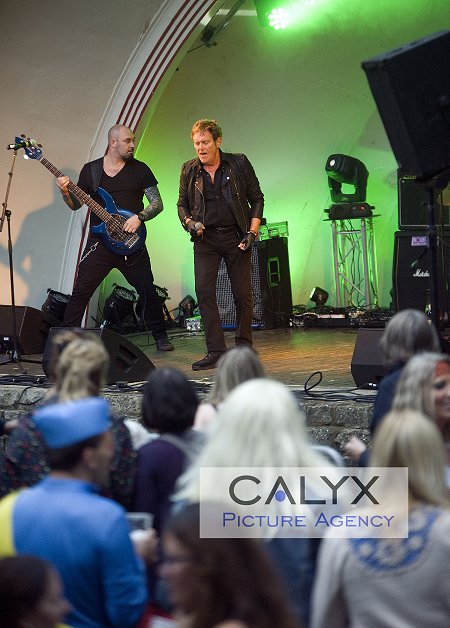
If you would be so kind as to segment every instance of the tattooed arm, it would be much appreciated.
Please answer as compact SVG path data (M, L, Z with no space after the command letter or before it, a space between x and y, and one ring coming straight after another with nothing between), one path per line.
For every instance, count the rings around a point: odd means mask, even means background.
M132 216L124 223L123 228L124 232L135 233L142 223L152 219L162 212L163 208L163 203L157 185L144 189L145 196L149 200L149 204L138 214Z
M163 203L157 186L153 186L148 188L144 191L145 195L149 202L149 204L144 209L142 213L145 221L150 220L154 218L163 211Z

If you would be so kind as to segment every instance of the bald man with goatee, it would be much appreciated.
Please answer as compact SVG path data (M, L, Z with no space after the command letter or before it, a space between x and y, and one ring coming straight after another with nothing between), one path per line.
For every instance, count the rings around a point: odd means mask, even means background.
M138 294L143 308L143 319L146 329L152 333L158 351L170 351L174 348L167 335L161 301L156 290L149 257L145 244L145 230L141 229L142 225L156 217L164 208L154 174L148 166L134 157L135 139L133 132L125 125L115 125L108 131L108 145L104 156L84 165L80 173L77 186L94 201L106 209L108 213L100 216L91 208L89 236L79 264L76 284L65 311L64 324L69 327L80 327L87 304L101 282L113 268L117 268ZM83 200L67 176L61 176L56 181L65 202L70 209L77 210L83 205ZM118 214L115 208L122 210ZM142 202L145 196L147 203Z

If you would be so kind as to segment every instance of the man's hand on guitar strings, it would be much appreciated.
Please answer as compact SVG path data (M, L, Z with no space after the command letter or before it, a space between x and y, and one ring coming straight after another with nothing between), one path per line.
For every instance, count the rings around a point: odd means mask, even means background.
M126 220L126 221L123 225L123 231L127 233L135 233L138 229L142 223L138 216L135 214Z

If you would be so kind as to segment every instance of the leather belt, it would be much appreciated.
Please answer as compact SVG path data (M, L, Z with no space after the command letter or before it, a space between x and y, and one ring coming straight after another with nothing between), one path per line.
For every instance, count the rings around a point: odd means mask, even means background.
M207 230L219 232L226 232L237 229L235 225L231 225L229 226L223 226L211 227L207 227Z

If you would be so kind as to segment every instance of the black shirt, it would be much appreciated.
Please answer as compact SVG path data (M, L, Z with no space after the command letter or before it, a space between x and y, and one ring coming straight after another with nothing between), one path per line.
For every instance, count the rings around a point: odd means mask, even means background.
M146 164L133 158L133 159L125 163L122 169L114 176L110 177L102 170L99 186L108 192L112 197L118 208L129 210L137 214L144 209L143 197L145 189L156 186L158 182L151 170ZM78 186L88 194L98 203L103 207L105 204L103 200L94 190L94 184L91 165L91 162L84 165L79 176ZM92 212L91 214L91 226L102 222Z
M228 178L224 173L221 164L214 173L214 183L212 182L211 177L206 171L202 169L203 181L203 190L205 205L205 227L231 226L236 224L234 216L223 194L223 187L230 184Z

